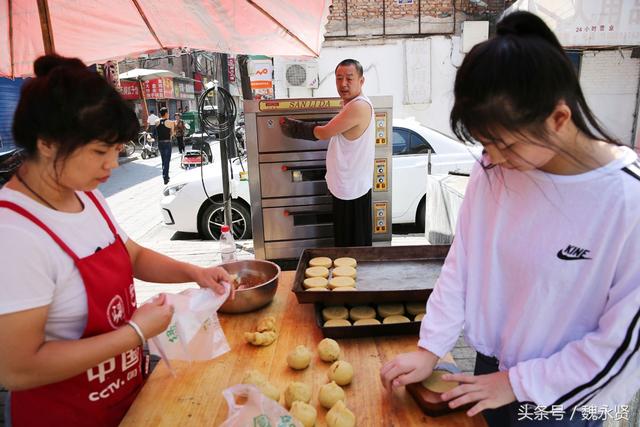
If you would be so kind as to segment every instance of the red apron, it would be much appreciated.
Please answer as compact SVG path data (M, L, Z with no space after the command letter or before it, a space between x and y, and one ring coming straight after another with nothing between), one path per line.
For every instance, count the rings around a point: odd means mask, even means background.
M141 348L137 347L109 359L70 379L27 390L11 392L11 414L13 427L36 426L117 426L134 400L143 383L141 368L142 354ZM131 262L125 246L108 216L93 194L88 192L87 196L91 199L104 218L116 239L113 243L91 255L81 259L54 233L42 222L23 208L11 202L0 201L0 206L10 209L30 220L44 230L73 260L82 277L87 296L88 310L87 324L81 338L89 337L112 331L125 324L131 317L136 308L136 300Z

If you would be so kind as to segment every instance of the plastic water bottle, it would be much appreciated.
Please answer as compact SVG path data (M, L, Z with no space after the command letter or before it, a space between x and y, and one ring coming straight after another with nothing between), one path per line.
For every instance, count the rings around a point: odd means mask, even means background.
M231 262L236 260L235 242L232 234L228 225L222 225L221 230L220 245L222 262Z

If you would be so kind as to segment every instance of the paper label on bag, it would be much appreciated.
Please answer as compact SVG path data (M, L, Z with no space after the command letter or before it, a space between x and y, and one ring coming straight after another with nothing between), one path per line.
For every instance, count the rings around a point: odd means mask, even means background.
M150 340L149 344L151 353L159 355L170 360L209 360L228 352L230 348L218 319L217 311L227 298L230 292L230 287L226 286L224 295L219 295L208 289L189 289L177 294L166 294L167 303L174 306L174 313L168 328L162 333Z

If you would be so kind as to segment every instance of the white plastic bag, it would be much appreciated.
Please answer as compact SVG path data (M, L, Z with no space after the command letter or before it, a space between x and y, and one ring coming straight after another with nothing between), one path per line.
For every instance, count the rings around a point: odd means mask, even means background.
M218 319L217 311L230 294L230 285L225 285L225 293L221 295L217 294L210 289L189 289L177 294L166 294L167 303L173 305L175 310L168 328L163 332L149 341L150 352L160 356L169 364L168 360L209 360L228 352L230 348Z
M224 390L223 393L228 406L228 416L226 421L219 427L304 427L301 423L290 415L286 409L273 400L263 395L256 386L249 384L237 384ZM236 401L237 396L246 400L244 404L238 404Z

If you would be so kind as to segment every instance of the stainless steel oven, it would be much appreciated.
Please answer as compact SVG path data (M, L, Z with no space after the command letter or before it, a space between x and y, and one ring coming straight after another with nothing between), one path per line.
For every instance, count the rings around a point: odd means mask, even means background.
M294 117L300 120L329 120L341 109L342 101L338 98L313 98L252 101L245 101L244 105L254 246L256 257L262 259L297 259L305 248L333 245L332 199L325 182L327 141L311 141L288 138L282 134L279 123L280 117ZM372 208L373 221L372 234L374 245L390 243L391 237L391 209L392 97L371 97L374 107L376 119L376 163L373 179Z

